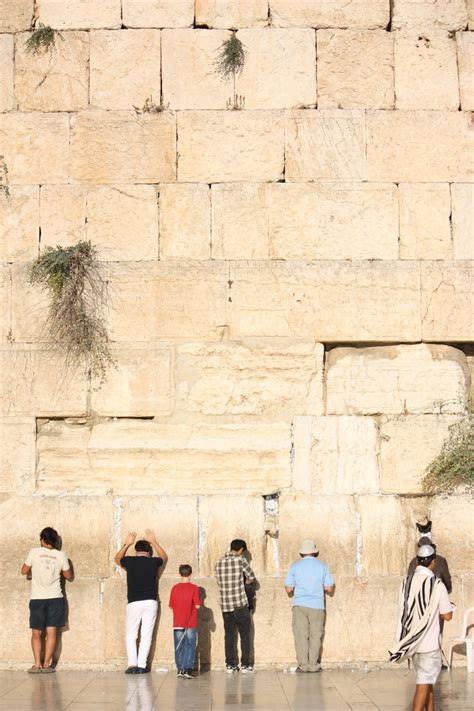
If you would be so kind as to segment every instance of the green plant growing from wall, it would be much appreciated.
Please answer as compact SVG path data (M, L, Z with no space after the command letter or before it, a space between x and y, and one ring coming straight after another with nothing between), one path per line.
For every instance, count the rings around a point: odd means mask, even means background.
M215 63L216 70L223 80L227 80L232 77L233 91L233 96L228 99L227 104L227 108L235 110L241 110L245 104L245 97L241 96L236 93L236 77L242 71L245 64L246 56L246 51L242 43L237 37L235 32L234 32L220 45L218 56Z
M58 31L51 28L50 26L46 26L39 22L38 28L32 32L25 44L26 51L35 55L44 54L49 51L54 51L56 48L56 39L58 38L64 41L62 34Z
M47 329L50 339L64 354L67 365L84 370L99 380L101 384L105 381L107 368L113 364L109 338L105 323L104 315L107 304L107 285L102 276L96 250L89 241L81 241L70 247L48 247L31 265L29 271L29 282L34 285L39 285L47 290L49 297L49 310L47 322Z
M474 412L470 412L449 428L449 436L445 441L438 456L430 463L424 473L422 480L422 485L425 492L430 494L451 493L459 486L465 487L469 493L474 493Z
M0 155L0 191L5 197L9 198L10 196L9 177L9 173L7 164L3 155Z
M161 114L169 108L169 103L165 104L162 97L159 105L154 103L152 95L146 99L144 104L142 108L135 106L133 107L137 115L147 114Z

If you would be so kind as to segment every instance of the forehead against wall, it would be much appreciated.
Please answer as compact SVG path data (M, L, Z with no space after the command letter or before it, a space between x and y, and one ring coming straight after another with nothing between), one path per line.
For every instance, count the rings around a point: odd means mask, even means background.
M313 538L336 579L336 593L328 602L324 664L384 663L394 630L399 585L416 548L416 520L430 516L439 553L447 557L453 577L453 596L461 613L473 600L472 498L458 490L450 496L428 496L420 485L423 472L440 451L451 427L471 409L474 355L473 93L473 4L467 0L352 0L24 0L0 0L0 518L3 634L0 638L0 667L29 665L27 614L29 583L19 577L19 567L45 525L57 528L77 576L68 586L69 626L62 639L61 665L114 669L126 662L124 632L125 578L112 559L128 531L153 528L170 559L160 583L163 606L154 665L173 664L168 595L181 563L191 563L195 582L207 591L201 633L211 637L212 665L223 666L223 635L214 566L234 537L246 540L260 585L255 622L256 665L285 665L294 659L290 606L282 581L304 538ZM109 289L105 320L115 364L103 384L66 362L47 332L48 293L28 283L28 267L47 247L70 246L90 239ZM223 45L233 34L246 51L241 69L223 79L215 64ZM26 46L42 25L53 28L54 45L31 53ZM357 633L347 634L346 625L357 609Z

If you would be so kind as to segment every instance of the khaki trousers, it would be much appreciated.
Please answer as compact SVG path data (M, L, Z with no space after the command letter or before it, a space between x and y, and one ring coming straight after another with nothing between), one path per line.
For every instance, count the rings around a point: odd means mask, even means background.
M321 667L319 660L322 639L324 631L325 617L325 611L320 609L316 609L298 606L294 606L292 613L292 624L298 665L303 671L310 672L318 671Z

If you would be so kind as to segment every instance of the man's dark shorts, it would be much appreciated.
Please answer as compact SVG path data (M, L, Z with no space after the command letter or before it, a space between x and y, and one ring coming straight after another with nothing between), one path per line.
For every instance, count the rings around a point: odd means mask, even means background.
M30 629L44 629L47 627L61 627L65 626L65 611L64 598L55 598L51 599L32 599L29 604L30 614Z

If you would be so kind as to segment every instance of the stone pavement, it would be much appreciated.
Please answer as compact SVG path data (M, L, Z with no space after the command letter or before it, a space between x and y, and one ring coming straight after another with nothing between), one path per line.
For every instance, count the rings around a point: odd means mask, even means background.
M61 671L54 675L29 676L23 671L0 671L0 709L11 711L132 711L230 711L234 709L266 711L304 711L316 709L320 711L406 711L410 706L415 676L404 668L369 671L328 670L320 674L297 675L278 671L257 671L253 676L229 675L221 671L206 673L191 681L178 680L173 672L134 677L115 672ZM474 711L474 675L467 674L465 668L442 673L436 688L437 711Z

